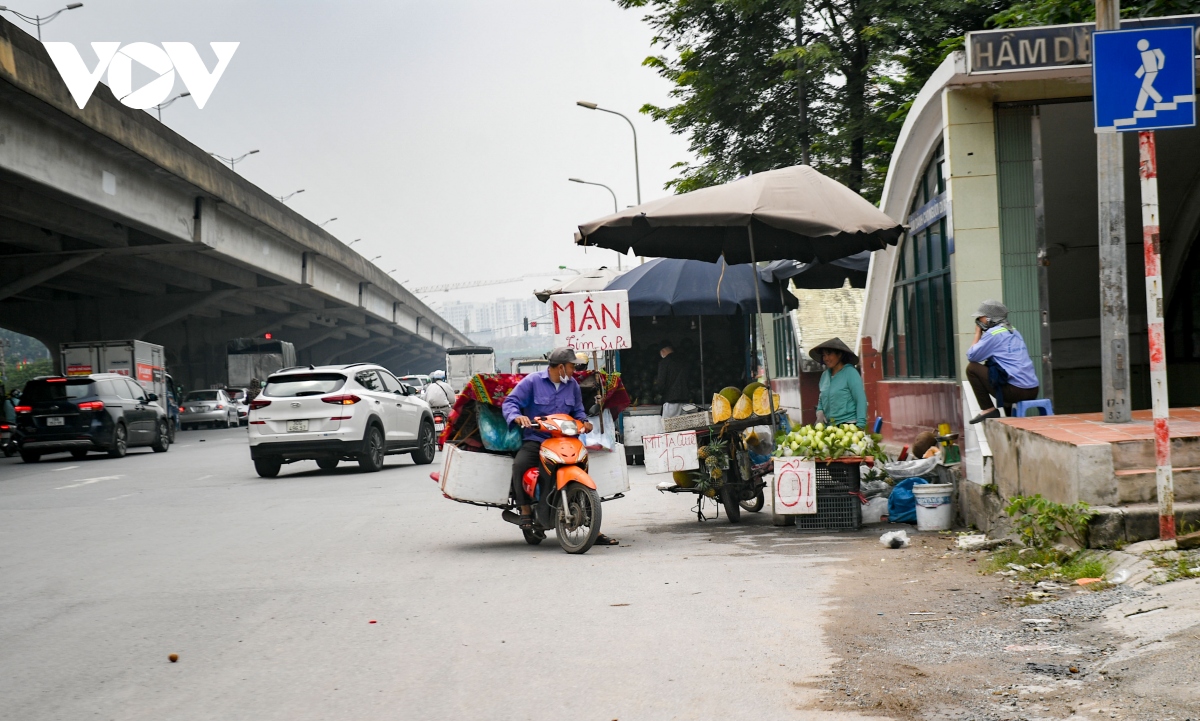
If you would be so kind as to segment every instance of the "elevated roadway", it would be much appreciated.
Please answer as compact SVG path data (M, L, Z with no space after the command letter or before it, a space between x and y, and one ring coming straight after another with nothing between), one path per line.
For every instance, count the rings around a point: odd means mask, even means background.
M398 372L423 372L442 366L445 348L468 344L468 339L375 265L145 112L124 107L102 83L84 109L79 110L41 44L23 31L0 19L0 326L38 338L54 351L60 342L135 338L163 344L176 379L193 388L224 382L226 341L269 333L294 343L302 363L376 361ZM395 241L405 242L398 227Z

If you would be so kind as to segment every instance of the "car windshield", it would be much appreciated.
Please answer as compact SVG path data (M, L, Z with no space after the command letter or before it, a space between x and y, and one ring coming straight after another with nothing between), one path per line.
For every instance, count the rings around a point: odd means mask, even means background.
M231 390L227 390L227 393L231 399L236 400L242 399L245 394L243 390L237 389L233 389Z
M319 395L336 391L344 385L347 377L338 373L309 373L305 374L295 373L286 375L270 377L262 391L262 395L273 397L293 397Z
M82 398L93 394L93 380L89 378L70 378L68 379L56 379L34 380L27 382L21 396L21 403L28 404Z
M188 393L185 398L185 402L196 401L214 401L218 400L218 391L214 390L208 390L204 391L195 391Z
M422 378L415 376L403 376L398 379L408 385L418 388L425 384Z

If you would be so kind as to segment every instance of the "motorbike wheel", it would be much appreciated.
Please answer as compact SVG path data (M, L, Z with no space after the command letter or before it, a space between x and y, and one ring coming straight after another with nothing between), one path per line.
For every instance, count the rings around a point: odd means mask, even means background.
M760 488L756 492L755 497L751 500L744 500L739 502L740 507L747 511L755 513L759 512L763 509L765 502L764 490Z
M529 545L538 546L545 538L545 534L539 531L525 530L523 528L522 532L525 540Z
M17 453L17 448L16 450L15 444L10 443L4 447L3 453L5 457L11 457Z
M597 492L577 482L569 482L559 495L561 505L557 510L555 522L556 532L560 546L569 554L584 554L592 547L600 533L601 519L601 501Z
M725 509L728 520L731 524L735 524L739 522L741 509L739 503L735 498L733 492L721 493L721 502Z

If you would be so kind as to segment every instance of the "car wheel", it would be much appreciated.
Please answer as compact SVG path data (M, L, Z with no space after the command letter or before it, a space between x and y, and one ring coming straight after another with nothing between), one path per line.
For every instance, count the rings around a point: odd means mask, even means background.
M16 454L17 450L14 445L15 444L10 443L4 447L3 452L5 457L10 457Z
M171 443L169 431L166 421L160 421L158 425L158 433L155 443L151 446L153 451L160 453L168 451Z
M275 478L279 473L283 464L279 459L256 459L254 462L256 472L260 477L267 478Z
M437 449L436 436L433 425L427 421L422 423L420 431L418 435L419 445L417 450L412 452L411 456L415 464L424 465L432 463L435 457Z
M317 460L317 466L323 470L335 470L339 464L339 459L334 458L332 459L321 459Z
M126 455L128 439L127 436L127 429L123 423L118 423L114 429L112 442L108 451L109 458L121 458Z
M22 450L20 453L22 460L26 463L37 463L40 459L40 454L36 452Z
M382 429L376 425L370 425L368 429L363 446L363 451L357 459L360 469L367 472L376 472L383 468L386 450Z
M88 455L88 451L83 449L70 450L71 456L76 459L83 459Z

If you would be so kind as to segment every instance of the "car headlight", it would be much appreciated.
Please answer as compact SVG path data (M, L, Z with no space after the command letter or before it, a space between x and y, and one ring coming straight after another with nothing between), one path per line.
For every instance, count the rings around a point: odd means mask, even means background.
M555 453L549 449L543 447L540 452L541 456L548 461L555 464L562 464L563 462L561 458Z

